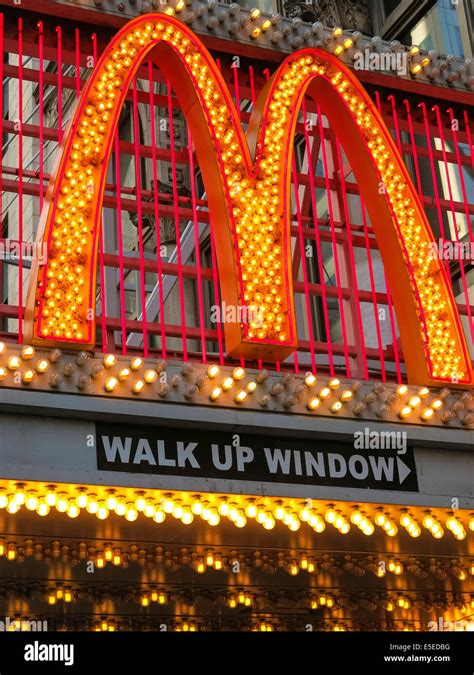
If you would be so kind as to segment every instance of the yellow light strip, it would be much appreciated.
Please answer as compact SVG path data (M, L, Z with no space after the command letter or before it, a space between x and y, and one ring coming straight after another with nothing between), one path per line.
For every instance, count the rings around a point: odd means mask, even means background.
M419 537L422 531L415 518L420 512L425 532L439 539L445 534L440 522L445 521L445 527L458 541L467 537L467 530L474 531L474 514L460 510L456 512L437 509L430 513L434 521L422 517L427 513L419 507L402 507L365 504L362 508L349 502L330 504L319 500L253 496L247 495L221 495L202 493L93 486L83 486L70 484L48 485L43 483L0 481L0 508L13 515L25 509L44 517L56 511L74 519L84 513L94 515L100 520L105 520L113 514L132 522L143 516L159 524L171 517L185 525L190 525L197 517L212 527L218 526L222 519L227 519L238 528L244 527L253 520L267 530L272 530L279 522L291 531L298 531L303 524L317 533L322 533L329 525L341 534L348 534L353 523L367 537L375 533L375 524L390 537L396 536L399 530L394 522L399 522L412 537ZM439 528L433 532L434 522L439 523Z

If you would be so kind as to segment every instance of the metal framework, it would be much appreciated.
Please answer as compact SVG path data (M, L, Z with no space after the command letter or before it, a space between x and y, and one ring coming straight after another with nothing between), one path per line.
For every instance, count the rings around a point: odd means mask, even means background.
M167 81L151 62L141 67L131 88L114 147L104 199L104 229L99 251L97 313L98 344L104 352L193 359L205 362L232 363L224 351L222 323L212 310L220 300L214 242L210 231L208 207L191 138L183 124L177 102ZM297 353L283 364L283 369L310 370L348 377L403 381L405 371L391 295L374 238L372 226L349 163L333 131L308 98L297 128L293 182L291 230L295 299L300 340ZM3 257L0 263L2 339L23 342L24 305L30 264L26 245L12 246L16 242L32 242L58 143L72 112L72 106L109 35L96 36L87 26L41 21L33 27L9 12L1 16L2 75L3 147L0 177ZM367 74L369 89L403 157L420 195L451 281L468 342L472 344L474 329L469 291L473 284L472 264L474 197L472 138L469 108L447 90L432 87L432 98L405 91L408 83L385 77L372 85L373 74ZM255 59L248 63L244 54L215 53L244 125L248 122L257 93L269 75L268 63Z

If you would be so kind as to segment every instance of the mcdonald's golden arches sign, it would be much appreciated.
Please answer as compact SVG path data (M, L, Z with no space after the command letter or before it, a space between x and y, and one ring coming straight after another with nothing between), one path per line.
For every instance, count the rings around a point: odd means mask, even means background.
M216 247L222 300L229 305L260 309L262 321L249 321L224 324L226 347L230 355L269 360L282 360L297 348L297 336L292 283L290 245L290 181L294 131L304 94L314 97L338 135L352 163L353 170L369 212L393 296L409 381L431 385L454 381L465 386L473 385L473 371L455 300L440 259L428 255L434 237L407 170L378 111L354 74L334 56L312 47L288 55L260 93L245 135L229 91L213 59L198 37L176 19L164 14L149 14L127 23L109 43L87 82L62 145L41 218L38 237L48 254L32 268L26 315L26 338L36 345L93 348L95 341L95 284L102 204L108 164L119 116L130 83L144 58L153 59L171 81L192 134L206 189ZM382 181L386 191L377 189Z

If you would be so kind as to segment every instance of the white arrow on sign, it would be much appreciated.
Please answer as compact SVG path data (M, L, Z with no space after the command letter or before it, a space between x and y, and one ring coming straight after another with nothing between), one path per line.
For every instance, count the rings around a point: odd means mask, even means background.
M403 483L407 476L411 473L411 470L398 456L396 457L397 461L399 480L400 485L403 484Z

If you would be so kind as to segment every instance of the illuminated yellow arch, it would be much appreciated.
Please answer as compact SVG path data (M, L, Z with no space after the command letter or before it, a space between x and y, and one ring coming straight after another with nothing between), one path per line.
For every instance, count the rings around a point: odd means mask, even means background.
M127 23L110 42L85 86L64 143L42 215L38 238L47 248L46 261L37 262L32 269L26 312L26 335L35 344L90 348L95 344L95 292L98 240L101 224L101 210L107 169L120 110L133 77L145 57L154 59L170 80L193 135L207 193L215 237L222 298L229 305L250 307L248 323L224 323L227 353L275 360L287 357L297 346L291 267L289 215L290 172L294 131L304 93L315 96L344 145L369 211L393 295L408 376L411 382L430 384L455 381L473 384L472 367L455 302L442 265L428 254L433 237L420 202L402 160L382 120L364 89L348 68L331 55L316 49L305 49L287 57L260 94L246 138L227 87L213 59L197 37L174 18L161 14L150 14Z

